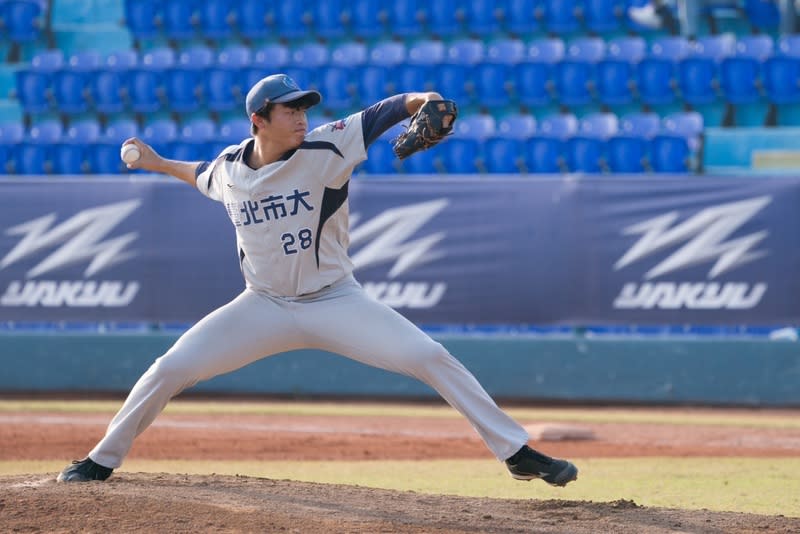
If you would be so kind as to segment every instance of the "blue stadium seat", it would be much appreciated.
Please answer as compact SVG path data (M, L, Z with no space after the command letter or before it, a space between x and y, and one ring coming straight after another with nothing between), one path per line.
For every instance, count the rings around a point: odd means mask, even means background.
M84 119L73 124L68 128L65 138L59 143L52 146L52 171L56 174L81 174L87 170L86 155L101 136L101 128L99 122L93 119Z
M130 49L110 53L103 62L103 68L98 69L92 74L89 87L92 106L95 111L101 113L116 113L121 112L128 107L128 93L127 88L129 84L128 80L131 72L138 64L139 58L136 50Z
M408 49L407 59L410 64L422 64L429 65L442 63L446 60L447 54L446 47L442 41L436 40L425 39L414 42Z
M781 35L778 39L776 55L777 54L784 56L800 58L800 34L792 34L790 35Z
M487 140L484 145L485 156L484 159L486 172L491 173L519 173L526 169L525 162L525 141L520 139L501 137L494 137Z
M440 37L451 37L460 33L462 29L458 15L458 2L455 0L439 0L432 2L425 3L425 20L428 33Z
M160 29L158 25L158 19L159 7L162 3L158 0L125 0L124 6L125 26L132 34L135 39L140 40L147 40L156 38L160 34Z
M578 120L578 135L595 138L606 139L616 134L619 129L619 122L618 118L614 113L606 112L596 112L587 114Z
M312 9L311 16L313 20L313 25L314 33L318 36L327 39L337 39L343 37L347 34L348 29L345 23L347 16L343 17L345 4L342 0L327 0L323 2L314 2Z
M513 67L505 64L495 63L482 63L474 67L473 72L473 81L476 95L475 98L481 105L497 107L508 106L511 102L511 96L510 92L512 84L507 81L512 78Z
M464 106L470 105L472 101L471 95L467 93L467 83L471 81L471 71L466 65L446 64L442 64L434 68L432 72L434 77L434 86L438 92Z
M480 63L484 59L485 53L485 47L482 41L477 39L455 39L447 48L447 53L446 58L448 62L456 64L473 65Z
M246 80L246 72L252 62L251 49L242 45L230 45L219 51L216 61L216 65L206 70L202 77L203 85L204 104L210 111L226 111L236 108L241 108L245 95L249 88L243 86L243 80Z
M24 175L48 174L52 172L52 146L61 142L63 134L63 127L59 121L52 119L47 119L31 127L28 136L18 145L14 155L15 159L14 167L16 172Z
M665 36L655 38L651 41L648 55L651 57L670 61L674 63L678 62L692 53L692 44L685 37L679 36Z
M422 0L396 0L389 3L389 29L393 35L403 38L416 37L422 35L424 30L422 23L424 19L425 13L423 6L427 4Z
M687 141L691 151L697 151L700 146L700 138L703 133L704 127L704 118L702 114L696 111L681 111L665 115L662 119L662 129L666 134L684 137Z
M56 105L60 112L69 114L86 112L89 107L90 97L89 99L91 81L96 71L103 63L103 59L97 51L91 50L75 53L69 58L68 66L59 70L54 74L53 83L53 92Z
M525 162L528 172L535 173L559 173L564 170L564 166L562 152L564 145L564 141L556 137L540 136L537 135L529 139L525 144Z
M20 122L11 122L7 123L0 123L0 175L5 174L10 174L14 172L14 155L19 144L24 140L25 134L24 125Z
M361 107L365 107L377 102L389 96L392 85L392 73L390 67L379 65L368 65L360 67L356 71L356 76L358 88L358 96Z
M5 27L5 33L4 38L8 38L11 42L22 43L28 43L38 41L42 34L42 30L45 26L45 14L41 3L29 0L24 1L10 0L6 0L0 3L0 20L2 20Z
M178 127L176 123L169 119L158 119L144 126L142 133L142 140L150 145L159 154L167 158L172 158L172 143L178 138Z
M565 43L560 39L556 38L532 40L528 48L528 59L514 67L514 89L518 100L525 105L534 106L544 106L549 104L553 97L553 75L554 65L561 61L565 54Z
M718 63L725 58L735 54L737 39L733 34L721 34L717 35L707 35L699 37L692 45L690 56L701 58L710 59Z
M216 125L213 120L205 117L199 117L191 120L184 125L180 130L180 135L172 144L171 154L174 159L181 161L209 161L217 155L211 152L211 144L216 136Z
M198 13L198 21L197 25L200 33L204 38L218 41L231 38L234 34L234 22L237 17L237 3L226 0L203 0L197 5Z
M253 57L252 63L254 68L260 69L264 73L259 79L271 74L273 74L289 64L292 59L290 49L286 46L279 43L269 43L256 48Z
M407 53L406 47L404 43L399 41L380 41L373 45L369 52L369 63L382 66L394 66L404 63L406 59Z
M507 0L506 13L504 20L504 27L507 32L516 35L525 35L538 33L540 29L539 18L543 15L536 12L540 8L541 0Z
M760 35L749 35L739 36L736 41L734 54L739 57L743 57L752 58L761 62L772 56L775 48L775 44L771 36L762 34Z
M488 36L502 31L502 22L505 18L507 11L507 2L503 0L498 1L494 0L472 0L463 4L465 9L464 17L465 19L465 29L470 34L480 36Z
M293 49L291 53L291 58L295 65L307 68L316 68L327 64L330 59L329 47L318 42L304 42Z
M577 172L595 174L603 172L603 159L605 148L605 141L600 138L579 135L568 138L565 142L564 147L564 155L567 167L570 172Z
M570 107L588 105L594 98L594 84L596 68L596 63L603 59L606 45L604 39L592 37L581 37L573 40L567 47L566 57L562 61L555 65L554 75L554 84L558 99L561 104Z
M583 19L586 29L591 32L598 33L613 33L622 30L622 15L626 6L624 1L616 0L583 0Z
M197 7L201 0L171 0L161 3L162 25L162 32L168 39L181 40L187 40L196 36L197 32L197 20L195 17Z
M479 140L484 140L494 135L496 131L496 122L493 116L489 114L480 113L463 116L456 121L455 126L455 131L456 137Z
M696 106L714 103L718 97L718 67L716 62L713 58L698 56L690 56L681 61L678 67L678 81L682 100L686 103Z
M394 93L413 92L426 91L428 88L433 86L433 73L430 66L422 65L405 64L403 65L398 65L392 69L392 76L395 89Z
M200 108L204 81L207 77L207 71L216 61L214 51L209 47L201 45L195 45L181 51L178 57L177 65L164 71L164 86L167 101L171 112L186 113L196 111Z
M386 30L386 25L389 15L385 8L373 0L349 0L350 30L354 36L365 39L375 38L383 35Z
M31 60L30 67L16 70L16 94L24 111L28 113L41 113L51 109L53 79L55 72L62 68L64 61L63 51L57 49L38 52Z
M577 133L579 125L579 122L576 116L570 113L560 113L543 117L539 122L537 134L555 138L565 139Z
M736 105L756 103L761 99L760 88L760 62L753 58L737 56L725 58L721 63L719 69L719 83L722 95L728 103Z
M537 121L533 114L512 114L504 117L497 122L497 135L502 138L524 140L530 138L536 133L537 127Z
M648 55L639 62L636 69L636 85L638 93L642 102L651 106L665 105L674 103L677 98L676 90L678 83L678 63L689 55L692 51L691 43L685 38L679 36L655 37L650 44Z
M245 118L234 118L222 122L219 126L219 138L229 144L238 144L243 140L250 137L251 123L249 119Z
M656 135L661 129L661 118L657 113L651 112L634 112L621 117L619 127L621 134L626 136L639 137L649 139Z
M576 33L582 28L578 16L580 12L580 4L579 0L543 0L542 7L544 11L543 17L545 29L551 33L565 35Z
M488 44L486 51L486 60L490 62L503 64L514 65L525 61L527 57L527 51L525 43L520 39L501 39Z
M773 0L744 0L744 12L748 21L755 29L765 32L773 32L779 29L781 15L777 3Z
M800 103L800 84L797 83L800 78L800 57L782 56L773 56L764 63L763 72L763 86L768 100L775 105L783 105Z
M355 70L348 67L331 65L318 68L318 85L323 96L322 105L325 109L335 111L345 110L351 107L355 104L356 86L354 82L354 74Z
M235 29L236 33L240 36L247 39L259 39L267 37L271 32L269 21L273 15L272 9L270 4L261 0L239 0L236 12Z
M441 148L444 143L442 143L431 149L418 152L402 161L402 168L404 172L412 174L435 174L439 172L441 168Z
M362 65L368 62L369 58L369 52L367 46L363 43L355 41L348 41L333 46L330 55L329 60L331 64L339 66L353 67Z
M363 169L370 174L397 174L397 169L395 163L398 161L393 151L392 142L388 139L378 138L368 147L368 158L364 163Z
M681 136L659 134L652 139L650 143L650 162L653 171L661 173L685 173L689 171L689 163L690 153L687 140Z
M596 83L598 97L602 103L613 106L627 104L633 101L634 97L633 87L634 85L636 64L646 55L646 41L640 37L627 37L610 40L608 44L607 56L596 65Z
M159 47L151 50L143 55L139 64L130 74L128 91L131 109L138 113L151 113L159 110L163 107L162 96L164 89L164 78L166 71L175 65L175 55L174 50L168 47Z
M602 60L606 56L607 50L607 46L606 42L603 38L588 36L586 37L579 37L570 41L566 47L565 59L570 60L578 60L592 63L596 63Z
M638 173L645 172L647 168L647 153L649 144L646 138L633 135L620 134L609 138L606 144L606 161L609 171L615 173Z
M471 138L464 138L455 136L448 138L437 147L441 155L441 164L443 165L445 172L452 174L474 174L480 172L482 161L479 156L480 152L480 146L478 140Z
M309 24L311 23L312 18L308 4L300 0L285 0L276 3L274 19L275 23L274 32L284 38L302 40L309 38L310 34Z

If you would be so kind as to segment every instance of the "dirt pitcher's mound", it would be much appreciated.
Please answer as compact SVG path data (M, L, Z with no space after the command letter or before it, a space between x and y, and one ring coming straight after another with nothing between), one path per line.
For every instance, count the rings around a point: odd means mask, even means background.
M362 533L401 532L405 533L522 532L589 534L604 532L645 534L675 532L710 533L787 533L800 531L800 519L732 513L645 508L628 501L605 503L562 501L509 500L429 495L358 487L307 483L244 477L116 473L109 481L80 484L59 484L51 477L32 475L0 478L0 515L4 532L289 532Z

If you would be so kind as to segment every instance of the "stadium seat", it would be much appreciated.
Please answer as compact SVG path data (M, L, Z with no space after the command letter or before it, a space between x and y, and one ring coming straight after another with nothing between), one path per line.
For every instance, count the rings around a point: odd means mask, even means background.
M494 135L496 131L496 122L493 116L489 114L480 113L463 116L456 121L455 126L455 133L457 137L480 140L484 140Z
M647 160L648 140L643 137L622 134L611 137L606 143L606 163L610 172L617 173L640 173L646 171Z
M800 34L792 34L790 35L781 35L778 40L776 54L783 56L800 58Z
M537 135L529 139L525 144L525 164L528 172L535 173L560 173L565 168L563 163L562 152L564 144L563 140L556 137L540 136Z
M439 172L441 168L441 148L444 143L442 143L436 147L416 153L411 157L402 160L402 169L405 173L416 174L435 174Z
M598 97L602 103L613 106L627 104L633 101L634 97L633 90L636 64L646 55L646 41L640 37L628 37L610 40L608 44L606 57L598 62L596 69L596 83Z
M577 133L579 124L576 116L569 113L560 113L546 116L540 120L538 128L537 134L564 139Z
M552 34L566 35L576 33L581 29L580 21L578 17L580 13L580 4L579 0L543 0L542 4L543 14L543 24L545 29Z
M657 113L651 112L635 112L623 116L620 120L619 129L622 135L649 139L656 135L661 129L661 118Z
M60 49L38 52L31 60L30 66L16 71L16 94L23 110L28 113L41 113L50 109L51 104L54 74L64 65L64 55Z
M744 0L744 13L751 26L757 30L765 32L773 32L779 30L781 14L778 7L778 3L773 0Z
M797 104L800 100L800 57L780 56L773 56L764 63L763 70L763 87L768 100L773 104L778 105Z
M164 88L164 80L165 72L175 64L175 54L172 48L166 47L160 47L149 51L143 55L139 64L130 74L128 91L131 109L138 113L150 113L160 110L163 104L162 99Z
M557 98L561 104L570 107L587 105L594 100L596 63L603 59L605 52L605 42L602 38L588 37L576 38L567 46L565 59L555 65L553 77Z
M369 52L369 63L382 66L393 66L401 64L405 62L407 53L406 47L404 43L397 41L380 41L373 45Z
M486 61L501 64L514 65L526 60L527 54L527 50L524 42L520 39L500 39L489 44L486 49Z
M181 128L179 137L172 144L172 157L177 160L182 161L209 161L217 155L211 152L211 144L216 136L216 124L211 119L203 117L199 117L189 121Z
M430 66L420 65L405 64L403 65L398 65L392 69L392 76L395 89L395 93L427 91L429 87L433 88L433 74Z
M93 174L117 174L129 172L120 158L120 145L127 139L139 135L139 129L136 122L130 119L119 119L108 124L103 134L93 145L86 155L89 167L89 172Z
M700 138L704 130L704 119L703 115L696 111L681 111L665 115L662 119L662 128L666 134L683 137L687 140L690 150L695 151L699 149L700 142Z
M585 27L588 31L596 33L614 33L622 30L622 13L627 4L618 0L583 0L583 19Z
M351 107L355 104L356 86L354 79L354 74L355 70L344 66L329 65L318 69L318 85L323 96L322 105L325 109L335 111L345 110Z
M329 61L332 65L350 67L359 66L367 63L369 59L369 52L367 47L364 43L353 41L347 41L334 46L330 53Z
M428 65L443 63L447 57L447 52L446 47L442 41L425 39L418 41L412 44L408 49L407 59L409 63L417 65L423 64Z
M472 0L463 4L465 9L464 17L465 19L465 29L470 35L487 36L498 33L502 30L502 23L505 19L507 11L506 1L484 0Z
M273 29L275 33L283 38L289 39L304 40L308 39L310 35L309 25L312 17L308 3L298 0L283 0L285 1L275 3L275 9L274 20L275 24Z
M89 90L93 109L97 112L105 114L122 112L128 105L128 80L130 73L138 64L139 59L138 54L135 50L130 49L110 53L103 62L103 68L98 69L91 75Z
M220 50L217 56L216 63L213 67L206 69L202 77L203 97L204 106L209 110L217 112L230 110L241 106L244 100L244 96L249 89L243 85L243 80L246 80L246 72L252 61L250 48L242 45L231 45Z
M229 144L238 144L243 140L251 136L250 132L251 126L250 120L246 118L237 118L224 121L219 126L219 139L228 143Z
M208 77L207 72L215 62L214 52L211 48L200 45L195 45L184 50L179 54L177 65L164 71L164 84L167 101L171 112L186 113L196 111L201 108L202 98L202 89L204 81Z
M326 39L337 39L345 36L349 28L345 24L347 17L344 10L346 4L341 0L326 0L325 2L314 2L311 14L313 22L314 33L319 37Z
M97 51L92 50L75 53L69 58L67 66L55 72L53 80L53 91L55 103L60 112L70 114L81 113L88 110L90 101L89 95L92 77L98 68L102 65L103 59Z
M206 0L170 0L166 2L161 2L162 32L166 38L176 40L187 40L195 37L197 29L196 9L199 3Z
M125 0L124 7L125 26L137 40L147 40L156 38L160 34L160 29L158 25L158 13L161 2L157 0Z
M644 103L650 105L672 104L677 98L675 87L677 83L676 78L676 67L672 61L648 56L636 65L635 86L640 99Z
M86 154L100 137L101 129L99 122L92 119L85 119L75 123L69 127L65 136L60 143L52 145L52 173L57 174L81 174L87 170Z
M349 7L350 21L350 30L354 36L364 39L369 39L376 38L384 34L386 27L386 22L389 16L385 8L373 0L350 0L348 3Z
M681 36L666 36L654 38L650 44L648 54L651 57L670 61L676 63L692 53L692 46L689 40Z
M721 63L719 69L719 84L722 95L729 104L738 105L758 102L761 97L760 92L760 62L753 58L738 56L725 58Z
M198 21L197 25L200 33L204 38L218 41L231 38L234 34L234 22L237 16L237 3L229 0L203 0L197 4L198 14Z
M292 50L291 55L292 62L296 65L308 68L317 68L327 64L330 58L329 53L329 49L327 46L317 42L304 42Z
M508 0L506 7L506 14L504 18L504 29L511 34L519 36L538 33L540 29L539 18L542 15L536 11L540 8L541 0Z
M59 121L52 119L46 119L30 128L29 133L25 139L17 145L14 156L15 160L14 165L16 173L28 175L50 174L53 169L52 158L53 152L51 148L62 140L63 128Z
M467 85L471 80L471 71L466 65L448 64L442 64L435 67L432 72L434 79L434 86L439 93L459 103L462 107L470 105L472 101L471 95L467 92Z
M395 164L398 161L393 151L391 140L379 138L374 141L368 148L368 158L364 163L363 169L370 174L396 174L397 170Z
M142 140L150 145L156 152L165 157L172 158L172 144L178 137L178 128L175 122L169 119L158 119L144 126L142 133Z
M733 34L720 34L718 35L708 35L700 37L694 42L691 48L690 56L700 58L710 59L718 63L724 58L735 54L737 39Z
M536 133L537 127L537 122L535 117L531 114L512 114L504 117L497 122L497 135L502 138L524 140L530 138Z
M772 36L760 34L762 35L749 35L739 36L736 41L734 54L738 57L743 57L752 58L760 62L762 62L773 55L775 46Z
M579 119L578 124L578 135L589 137L594 137L602 139L606 139L616 134L619 129L619 122L618 118L614 113L606 112L595 112L586 115Z
M423 35L423 24L425 13L423 6L427 4L422 0L395 0L389 4L389 29L393 36L404 38L411 38Z
M690 105L697 106L714 103L718 97L718 71L716 61L712 58L700 56L690 56L681 61L678 67L678 81L682 100Z
M43 5L39 2L29 0L25 1L10 0L6 0L0 3L0 19L5 27L4 38L17 43L28 43L38 41L42 34L42 30L45 26Z
M476 139L470 138L462 138L457 136L448 138L437 147L441 155L441 163L444 167L444 171L451 174L474 174L479 172L481 161L479 157L480 148L479 143Z
M680 136L659 134L652 139L650 143L650 162L653 171L661 173L685 173L689 171L689 163L690 153L687 141L684 137Z
M514 67L514 85L516 97L521 103L531 106L544 106L550 103L553 97L553 75L554 65L561 61L565 54L565 43L560 39L556 38L535 39L528 46L528 59Z
M604 159L605 141L601 138L578 135L569 138L565 141L564 148L565 159L567 168L570 172L578 172L595 174L603 172Z
M474 65L483 61L486 52L483 42L477 39L457 39L448 46L446 52L446 60L451 63L466 65Z
M473 80L475 91L475 97L477 102L484 106L497 107L504 107L511 103L511 91L513 84L507 81L512 77L513 67L505 64L495 63L482 63L475 66L473 70Z
M9 122L7 123L0 123L0 174L10 174L14 172L14 157L18 145L24 140L25 134L24 125L20 122Z
M269 21L273 15L270 4L261 0L239 0L236 12L235 27L235 31L240 37L251 40L265 38L271 33L271 29L269 25Z
M362 108L373 104L391 95L392 81L391 71L390 67L379 65L368 65L357 68L356 73L358 100Z
M433 2L427 2L425 5L425 20L427 32L432 35L440 37L451 37L461 33L462 30L459 18L458 2L455 0L438 0Z
M253 55L252 66L265 73L259 78L272 74L277 71L288 65L292 59L290 50L287 46L277 43L270 43L262 46L256 49Z
M491 173L518 173L522 172L526 169L525 160L525 141L520 139L501 137L494 137L487 140L484 145L485 156L484 161L486 172Z

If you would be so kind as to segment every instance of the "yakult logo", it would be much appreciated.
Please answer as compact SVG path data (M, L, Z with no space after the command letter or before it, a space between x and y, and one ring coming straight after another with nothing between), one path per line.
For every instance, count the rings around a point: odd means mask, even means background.
M368 267L384 263L393 263L388 275L389 280L384 282L365 282L363 286L366 292L378 300L394 308L432 308L443 298L447 285L443 282L400 282L391 280L413 268L441 257L441 253L435 252L434 247L445 238L444 232L438 232L419 238L411 239L419 230L446 207L450 203L445 198L432 201L408 205L387 210L370 220L358 225L360 217L356 214L351 214L351 228L350 239L351 247L358 250L351 255L356 269Z
M757 248L768 235L766 230L736 237L734 233L771 202L770 195L746 200L709 207L680 223L678 212L670 212L623 229L623 234L643 236L615 263L614 270L619 270L672 247L678 248L646 272L643 277L647 283L626 283L613 303L615 309L751 309L759 304L768 287L766 283L695 281L649 281L659 277L671 275L685 268L703 264L711 264L706 279L711 280L738 267L763 257L768 253Z
M126 306L132 302L139 290L139 283L134 281L102 280L91 280L87 279L135 256L128 248L138 238L138 233L132 232L106 239L116 226L140 206L141 201L136 199L83 210L65 221L57 224L57 216L54 212L4 230L6 235L20 236L20 240L0 261L0 270L29 259L47 249L55 249L42 259L35 261L25 274L26 281L12 280L0 298L0 306L13 307L18 306L117 307ZM62 268L86 262L82 280L50 280L41 278Z

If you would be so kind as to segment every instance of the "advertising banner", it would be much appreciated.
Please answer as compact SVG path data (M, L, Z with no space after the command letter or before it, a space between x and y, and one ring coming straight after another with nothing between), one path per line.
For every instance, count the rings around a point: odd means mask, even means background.
M355 275L369 293L420 324L696 324L800 324L800 285L795 274L800 270L800 217L794 207L800 204L800 180L790 178L670 177L477 177L353 179L350 189L351 238L350 254L356 266ZM8 179L0 181L0 322L101 321L193 322L236 296L244 287L237 256L234 227L224 207L180 182L164 178Z

